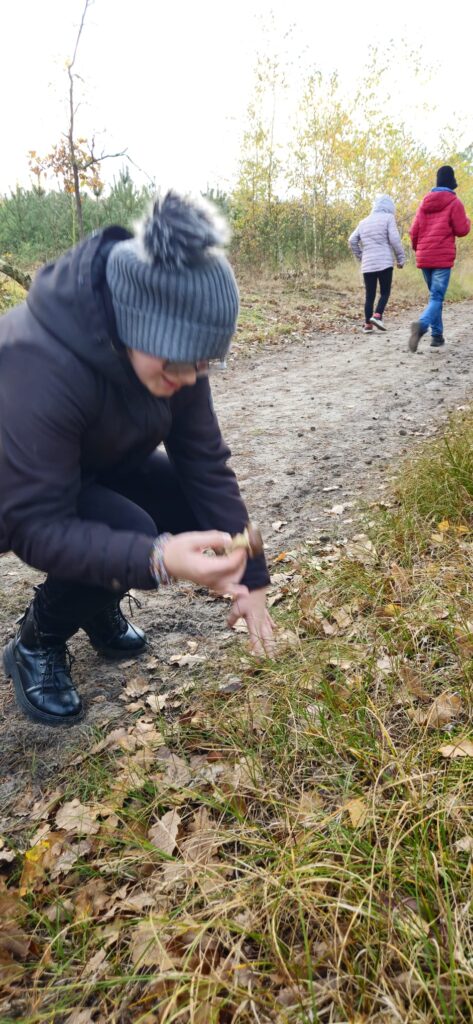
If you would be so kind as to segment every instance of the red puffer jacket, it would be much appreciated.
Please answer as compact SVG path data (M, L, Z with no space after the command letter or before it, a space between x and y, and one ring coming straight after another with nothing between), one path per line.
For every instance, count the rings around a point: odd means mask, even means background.
M410 234L413 249L416 251L417 268L450 268L454 265L456 253L455 238L468 235L470 228L470 220L466 215L463 204L452 191L434 191L427 194L422 201L411 227Z

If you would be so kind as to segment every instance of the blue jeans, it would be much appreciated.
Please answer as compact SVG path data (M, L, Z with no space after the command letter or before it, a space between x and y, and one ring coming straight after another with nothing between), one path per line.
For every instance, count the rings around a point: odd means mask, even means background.
M451 268L431 269L422 269L423 275L428 287L430 295L428 304L420 316L419 321L424 332L428 331L429 325L431 328L432 336L443 336L442 308L444 299L448 286L451 273Z

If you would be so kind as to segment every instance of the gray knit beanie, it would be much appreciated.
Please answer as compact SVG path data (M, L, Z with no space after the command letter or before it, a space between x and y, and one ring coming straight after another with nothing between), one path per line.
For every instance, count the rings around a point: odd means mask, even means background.
M200 200L190 200L170 191L164 197L156 199L150 214L138 227L134 238L114 245L107 259L106 276L110 290L120 339L127 347L174 361L191 362L225 357L235 330L239 306L238 288L231 268L222 248L228 236L227 226L211 204Z

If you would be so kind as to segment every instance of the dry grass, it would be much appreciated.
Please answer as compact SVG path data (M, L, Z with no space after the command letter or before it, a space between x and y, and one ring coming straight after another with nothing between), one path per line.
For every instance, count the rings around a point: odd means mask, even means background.
M278 619L285 632L280 655L274 662L254 663L241 647L199 678L190 693L169 699L161 714L134 713L133 726L84 756L35 813L28 837L5 840L13 860L4 865L0 896L1 1023L108 1024L248 1024L328 1022L363 1024L470 1024L473 1016L473 944L471 903L473 746L458 746L471 736L473 659L472 569L473 561L473 414L454 420L445 440L439 439L401 473L389 507L370 508L371 532L344 547L324 545L277 563ZM79 811L71 813L71 799L80 799Z
M242 272L238 275L242 298L237 344L253 344L277 342L281 340L297 340L308 331L332 331L336 325L348 328L358 328L363 316L364 290L362 278L358 265L351 259L331 272L328 281L314 279L305 272L279 276L261 274L257 276ZM421 273L410 261L401 272L396 271L389 307L390 316L414 307L424 308L427 296L426 288ZM473 298L473 257L465 257L457 263L451 279L447 301L460 301Z

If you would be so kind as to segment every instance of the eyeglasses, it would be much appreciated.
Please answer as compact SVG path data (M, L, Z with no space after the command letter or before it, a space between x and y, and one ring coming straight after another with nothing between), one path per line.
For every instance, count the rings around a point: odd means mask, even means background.
M185 375L195 371L197 378L205 376L216 371L226 370L227 364L225 359L210 359L208 360L201 360L197 362L182 362L166 361L163 366L163 371L167 371L174 376Z

